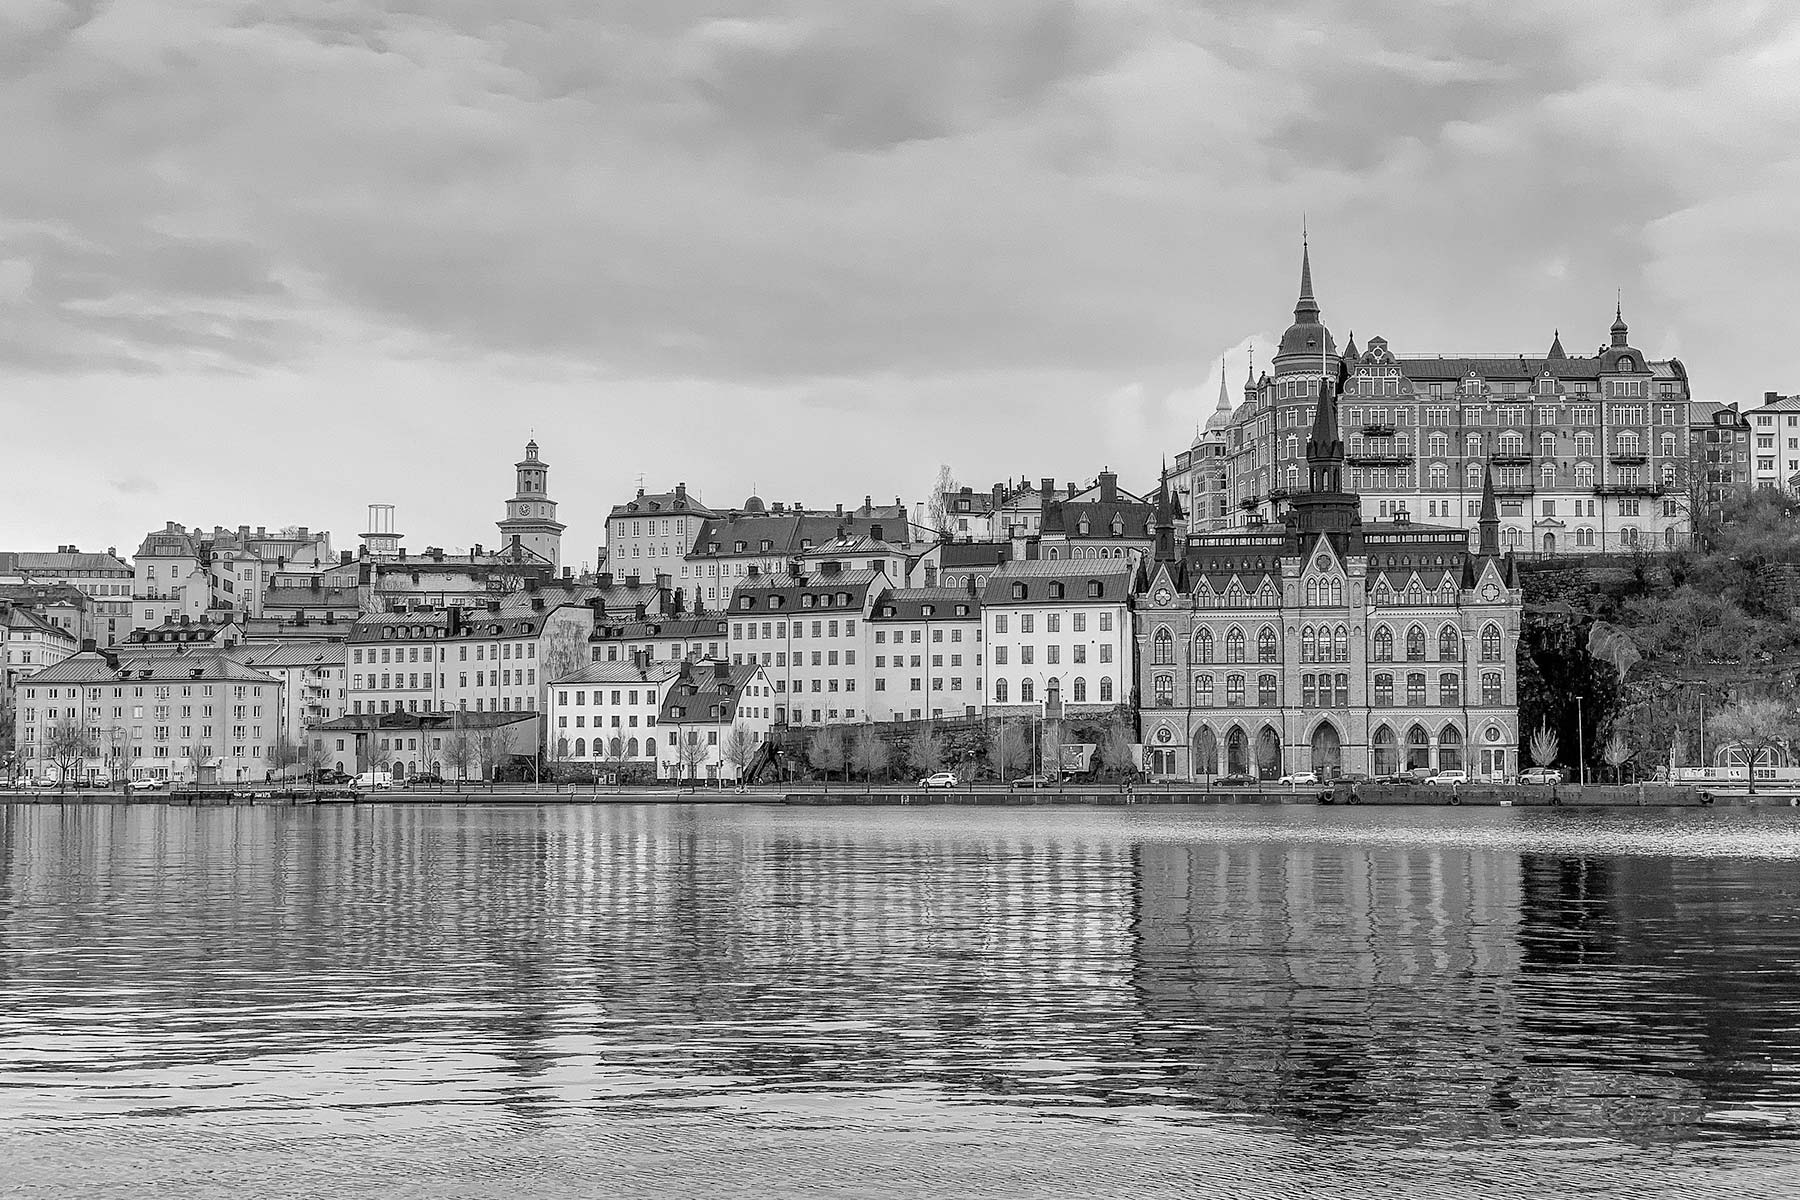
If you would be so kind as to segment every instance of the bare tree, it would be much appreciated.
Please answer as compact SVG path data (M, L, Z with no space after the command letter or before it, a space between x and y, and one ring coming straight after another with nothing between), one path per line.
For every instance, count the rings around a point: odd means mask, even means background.
M104 735L108 764L108 772L116 787L120 783L121 777L129 774L134 742L130 726L112 725L106 730Z
M844 769L846 760L844 745L839 731L831 727L823 727L814 732L807 745L807 755L810 765L824 774L827 784L833 771Z
M1636 753L1626 740L1623 731L1614 729L1601 750L1603 759L1615 770L1615 783L1622 783L1622 767Z
M470 767L475 759L476 746L465 717L460 710L452 718L448 733L443 740L442 759L445 765L456 770L458 783L465 781Z
M1531 759L1536 767L1547 767L1555 762L1559 748L1559 739L1546 722L1531 735L1528 746Z
M64 716L46 729L42 744L42 754L56 764L58 771L58 791L66 790L69 771L98 750L89 730L74 717Z
M303 743L304 762L311 790L316 793L319 774L332 766L332 760L321 739L315 737Z
M740 724L734 726L724 741L722 748L722 757L733 768L736 780L743 783L745 773L757 750L757 741L747 728Z
M385 739L378 739L372 732L365 758L371 772L389 772L395 757L390 743Z
M851 766L865 774L866 790L872 790L872 780L874 774L885 769L889 756L889 749L873 726L865 724L856 733L850 747Z
M942 769L944 760L943 741L927 726L921 729L913 738L907 749L908 764L921 776L927 776Z
M580 622L571 620L556 621L547 628L541 642L539 665L541 685L547 686L576 672L586 666L589 654L586 632Z
M1133 775L1140 769L1141 764L1138 752L1129 732L1122 724L1114 723L1108 727L1099 751L1102 763L1108 769L1122 774Z
M684 738L679 728L675 734L676 742L676 759L686 779L691 783L696 781L699 767L706 761L709 747L700 741L697 731L688 730Z
M1794 718L1786 704L1779 699L1746 697L1737 700L1712 717L1709 724L1716 738L1739 747L1744 751L1749 771L1749 789L1753 794L1756 789L1755 767L1765 753L1771 766L1794 733Z
M949 464L941 464L926 507L926 518L932 529L942 535L949 535L949 496L961 487Z
M191 776L191 786L198 790L201 784L201 775L206 763L211 759L210 748L200 744L191 744L183 748L183 759Z
M989 730L987 749L989 766L1004 781L1011 776L1021 773L1024 767L1029 761L1029 752L1021 728L1012 722L1000 721Z
M474 756L480 778L493 783L496 768L504 762L510 751L510 730L505 727L495 727L480 733L474 739Z

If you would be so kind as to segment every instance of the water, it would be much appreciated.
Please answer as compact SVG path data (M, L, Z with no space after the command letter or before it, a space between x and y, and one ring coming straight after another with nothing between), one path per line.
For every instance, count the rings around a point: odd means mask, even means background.
M911 810L648 807L272 809L60 808L0 807L0 1194L34 1196L1475 1196L1800 1196L1800 815L1788 810L1596 814L1559 810Z

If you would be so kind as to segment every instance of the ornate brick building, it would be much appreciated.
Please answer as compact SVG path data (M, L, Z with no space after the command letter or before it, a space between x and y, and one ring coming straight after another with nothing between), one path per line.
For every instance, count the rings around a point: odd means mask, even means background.
M1315 378L1316 403L1305 455L1306 478L1289 484L1283 520L1230 532L1175 534L1176 515L1167 484L1158 499L1156 548L1139 575L1135 598L1140 726L1153 776L1196 780L1223 775L1277 776L1294 771L1391 775L1410 767L1466 770L1473 776L1513 775L1518 767L1516 648L1522 600L1511 557L1503 551L1497 493L1484 467L1474 552L1463 529L1397 520L1365 520L1361 498L1348 485L1335 391Z

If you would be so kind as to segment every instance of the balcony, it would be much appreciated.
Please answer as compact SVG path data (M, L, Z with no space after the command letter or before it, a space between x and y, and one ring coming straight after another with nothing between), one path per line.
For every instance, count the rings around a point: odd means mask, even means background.
M1518 481L1516 482L1499 482L1495 484L1494 490L1497 497L1529 497L1535 494L1535 484L1529 481Z
M1656 497L1662 496L1668 490L1668 486L1660 483L1641 481L1613 482L1596 483L1593 487L1593 492L1597 495Z
M1267 497L1271 502L1287 500L1290 496L1290 490L1286 487L1272 487L1267 494Z
M1360 427L1363 434L1372 437L1393 437L1396 432L1396 426L1390 422L1367 422Z
M1492 455L1490 461L1495 465L1529 465L1533 460L1533 456L1529 453L1521 451L1515 452L1502 451Z
M1368 451L1345 455L1346 465L1357 467L1397 467L1410 465L1414 460L1414 456L1410 452L1385 451Z
M1636 453L1629 454L1615 453L1608 456L1610 462L1618 466L1641 466L1647 464L1647 458L1644 454Z
M1244 498L1239 501L1239 507L1246 511L1254 511L1261 504L1261 498L1257 496L1253 495Z

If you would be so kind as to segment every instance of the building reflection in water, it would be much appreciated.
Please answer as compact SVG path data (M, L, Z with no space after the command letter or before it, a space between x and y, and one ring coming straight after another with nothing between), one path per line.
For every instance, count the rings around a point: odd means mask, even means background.
M1723 858L1569 857L1462 846L1427 828L1414 845L1307 839L1282 828L1200 841L1105 814L726 810L639 807L266 809L0 808L0 1082L51 1081L78 1094L124 1072L175 1099L241 1065L323 1103L345 1096L493 1104L522 1120L598 1105L710 1105L735 1092L909 1089L1018 1104L1137 1106L1237 1115L1314 1130L1457 1137L1511 1133L1669 1138L1716 1111L1784 1102L1796 1083L1800 938L1781 898L1788 864Z

